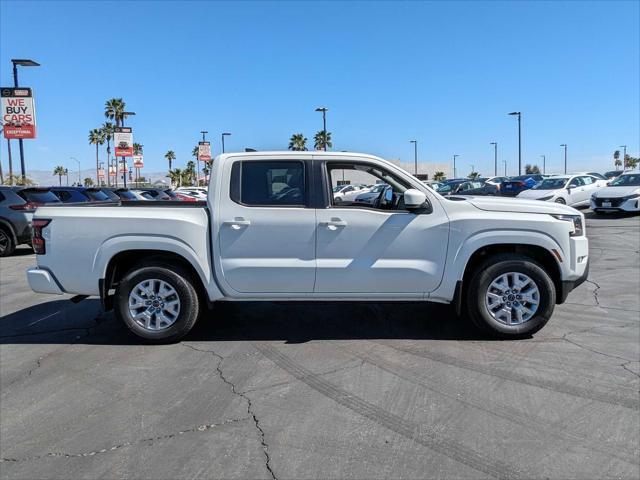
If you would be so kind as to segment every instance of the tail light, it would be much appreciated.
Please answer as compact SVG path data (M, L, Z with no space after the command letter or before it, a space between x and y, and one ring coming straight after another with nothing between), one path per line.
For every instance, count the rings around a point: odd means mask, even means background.
M20 211L33 212L38 207L43 205L41 203L31 202L26 202L26 203L18 205L13 205L9 206L10 209Z
M42 234L42 229L48 225L52 221L49 219L34 219L32 222L32 246L36 254L42 255L46 253L46 249L45 240Z
M181 201L195 202L197 199L193 197L185 195L180 194L176 194L176 198Z

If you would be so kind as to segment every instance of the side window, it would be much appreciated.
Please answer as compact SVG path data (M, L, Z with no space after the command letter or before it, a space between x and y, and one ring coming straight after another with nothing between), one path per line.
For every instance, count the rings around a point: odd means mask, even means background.
M355 206L387 210L404 210L403 195L410 186L407 182L378 166L365 163L333 162L327 162L326 166L331 189L341 181L349 181L354 185L358 185L363 187L354 188L348 195L331 195L331 205L335 207L351 207Z
M589 176L583 176L585 177L580 177L583 181L585 185L589 185L593 183L594 181L593 177Z
M238 161L232 166L230 196L233 201L240 204L250 206L291 206L302 207L306 206L307 198L304 163L299 161Z
M572 178L568 185L568 187L573 188L578 186L582 184L581 183L579 180L579 177Z

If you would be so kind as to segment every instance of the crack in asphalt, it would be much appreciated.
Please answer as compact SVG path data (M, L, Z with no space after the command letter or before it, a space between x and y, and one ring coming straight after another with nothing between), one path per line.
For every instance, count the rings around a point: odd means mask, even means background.
M180 344L198 352L209 353L218 359L216 370L221 380L229 386L233 394L242 398L247 402L247 412L252 419L259 434L261 444L265 458L265 467L273 480L278 480L271 466L271 461L268 449L268 445L266 442L265 433L261 426L258 418L253 410L253 404L250 398L243 392L237 390L235 384L226 378L222 370L222 364L224 360L224 357L212 350L201 349L185 343Z
M620 365L623 369L627 371L640 378L640 373L638 373L632 370L627 367L630 363L640 363L639 361L634 361L628 361Z
M596 287L593 292L592 292L597 306L600 307L600 304L598 296L598 291L601 287L598 283L592 280L588 279L585 280L585 281L595 286Z
M19 458L0 458L0 463L15 463L38 460L46 458L76 458L89 457L115 451L124 448L147 443L152 446L156 441L170 439L186 434L203 432L230 424L240 422L248 419L251 417L243 417L226 420L220 423L206 424L169 434L160 435L143 439L115 444L107 448L85 452L78 453L56 452L51 452L41 455Z

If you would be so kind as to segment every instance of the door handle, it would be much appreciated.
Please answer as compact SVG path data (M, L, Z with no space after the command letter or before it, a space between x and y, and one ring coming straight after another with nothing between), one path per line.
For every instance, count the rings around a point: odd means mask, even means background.
M334 231L338 229L339 228L345 227L347 226L347 222L339 218L332 218L332 219L328 221L323 223L328 229Z
M240 230L243 227L249 226L251 224L250 220L247 220L241 217L237 217L233 220L224 222L224 225L229 225L232 229L236 230Z

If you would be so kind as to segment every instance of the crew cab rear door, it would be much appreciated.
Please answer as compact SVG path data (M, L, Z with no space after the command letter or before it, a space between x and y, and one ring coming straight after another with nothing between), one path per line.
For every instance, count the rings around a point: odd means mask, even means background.
M268 157L264 159L232 157L219 167L222 171L220 194L218 198L217 218L218 230L214 243L218 250L215 256L217 278L224 290L238 297L284 294L300 295L313 292L315 272L316 213L310 206L311 176L311 162L292 158Z

